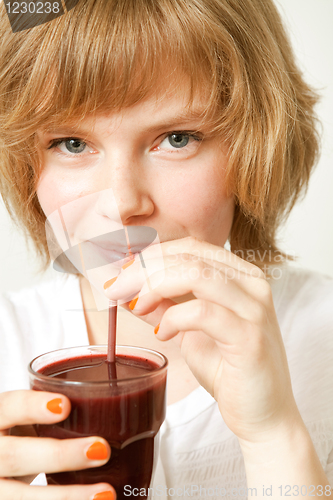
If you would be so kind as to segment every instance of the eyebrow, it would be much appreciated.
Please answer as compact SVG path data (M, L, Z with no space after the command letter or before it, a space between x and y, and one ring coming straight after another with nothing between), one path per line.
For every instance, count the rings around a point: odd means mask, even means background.
M193 109L175 115L170 117L166 117L148 126L143 128L143 132L147 132L150 133L162 129L170 129L191 124L199 121L203 116L203 110L197 109ZM84 126L81 127L76 125L71 126L69 125L62 125L58 126L54 126L50 128L47 127L41 130L42 133L57 134L67 135L71 135L75 134L83 136L87 136L93 132L92 127L88 128Z
M203 111L197 110L191 110L186 112L181 113L169 118L164 119L152 124L144 129L145 131L150 132L161 129L168 129L197 122L201 119L203 115Z

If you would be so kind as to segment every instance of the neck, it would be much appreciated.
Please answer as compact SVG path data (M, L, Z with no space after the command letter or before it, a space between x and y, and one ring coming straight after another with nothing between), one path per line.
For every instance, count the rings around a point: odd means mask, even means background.
M89 343L93 345L98 344L106 344L108 340L108 309L99 311L97 308L91 288L91 286L85 277L81 276L80 279L80 286L85 318L88 333Z

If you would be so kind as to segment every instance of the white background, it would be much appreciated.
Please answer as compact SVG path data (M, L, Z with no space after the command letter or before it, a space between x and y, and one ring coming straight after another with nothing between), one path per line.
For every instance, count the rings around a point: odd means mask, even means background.
M333 276L333 55L333 0L279 0L278 4L286 21L298 60L308 82L320 90L322 97L318 110L324 129L321 160L312 178L309 190L304 200L295 207L286 225L280 232L280 248L298 257L298 265ZM38 275L38 262L32 252L28 252L24 240L9 219L0 200L0 291L18 289L42 279L43 275Z

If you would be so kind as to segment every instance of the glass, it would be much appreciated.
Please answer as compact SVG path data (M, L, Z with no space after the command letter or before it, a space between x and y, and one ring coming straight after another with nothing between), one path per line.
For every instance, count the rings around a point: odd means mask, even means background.
M158 454L158 432L165 417L166 405L166 390L167 358L156 351L138 347L116 346L116 355L129 357L127 363L135 362L135 358L146 360L153 367L152 371L130 378L111 378L100 381L83 380L77 381L53 377L39 372L59 362L66 362L66 369L76 369L80 358L89 356L93 363L106 359L107 346L99 345L63 349L44 354L34 359L29 365L30 387L34 390L54 392L66 395L71 400L71 413L65 420L52 425L43 425L39 424L35 426L38 436L61 439L79 437L100 436L107 440L111 448L111 459L101 467L75 471L47 474L48 484L88 484L108 481L116 490L118 500L127 498L126 492L135 488L148 490L152 477Z

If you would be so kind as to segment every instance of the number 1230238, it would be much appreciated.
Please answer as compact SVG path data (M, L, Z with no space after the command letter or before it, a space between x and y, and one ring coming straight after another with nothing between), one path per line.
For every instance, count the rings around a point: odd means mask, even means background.
M332 487L329 485L308 485L310 486L302 485L303 486L295 485L280 485L278 488L280 496L311 496L315 497L320 496L330 496L332 492Z
M5 3L7 10L8 14L17 14L21 13L22 14L26 13L33 14L50 14L51 12L55 14L60 12L60 2L9 2Z

